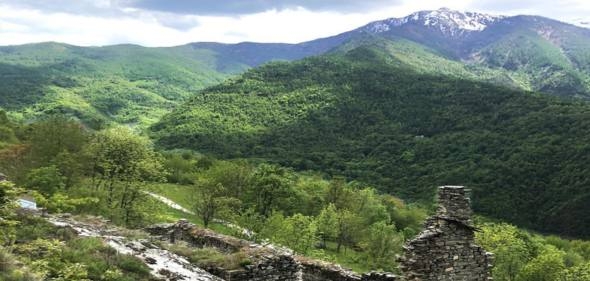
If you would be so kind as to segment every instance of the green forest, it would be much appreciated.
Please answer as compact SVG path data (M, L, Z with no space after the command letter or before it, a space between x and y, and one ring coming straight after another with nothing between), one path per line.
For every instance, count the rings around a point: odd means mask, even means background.
M256 241L268 240L291 248L301 255L339 263L360 272L377 269L397 272L396 255L401 253L401 245L420 231L423 219L433 210L432 204L408 203L398 197L380 192L369 185L337 176L327 178L317 172L297 172L285 166L241 160L220 160L187 150L157 151L149 140L121 127L90 131L77 121L64 116L54 116L29 124L19 124L2 119L3 137L2 168L11 180L0 183L1 220L0 277L4 280L149 280L149 271L143 263L134 257L118 254L99 239L78 237L68 229L58 228L43 219L16 211L14 199L25 191L36 198L37 203L51 212L69 212L78 217L100 215L119 225L135 228L158 222L174 221L184 216L199 225L224 233ZM476 222L481 231L477 235L478 242L497 256L493 274L496 280L590 280L590 242L579 240L565 240L556 236L542 236L484 217L477 217ZM219 263L228 264L228 260L218 253L174 248L197 264ZM146 191L161 194L194 211L194 215L179 213L147 196ZM255 234L247 236L242 232L220 224L219 219L247 227Z
M590 108L586 102L554 98L546 95L518 91L480 82L418 73L395 62L390 64L384 54L371 48L360 47L349 52L344 56L323 56L290 63L272 63L200 92L187 103L151 127L157 146L168 148L189 148L224 158L250 158L291 167L299 171L320 171L329 176L343 176L348 180L362 182L411 202L431 202L436 186L447 184L466 185L473 189L474 208L479 213L540 231L581 238L590 236L588 216L587 163L589 155Z

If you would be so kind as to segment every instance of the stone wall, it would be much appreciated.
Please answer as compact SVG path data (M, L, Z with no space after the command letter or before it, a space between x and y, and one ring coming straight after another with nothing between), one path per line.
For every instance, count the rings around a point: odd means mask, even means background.
M303 257L297 257L298 260L302 267L302 280L309 281L360 281L362 277L353 272L342 268L341 266L325 262L315 260L311 260L307 258Z
M215 248L228 254L240 251L246 253L251 263L236 270L230 270L216 267L204 269L225 280L237 280L260 281L268 280L287 281L292 281L301 280L301 266L294 258L290 250L269 245L262 245L248 242L248 241L225 235L219 234L210 230L200 228L183 220L175 224L162 224L149 227L145 230L150 234L160 236L164 239L172 243L181 241L185 242L189 245L197 248L210 247Z
M184 219L175 224L160 224L145 228L148 233L173 243L182 241L194 247L212 247L227 253L234 253L240 251L246 254L252 263L240 269L234 270L213 267L203 269L225 280L254 281L272 280L285 281L392 281L401 280L393 274L377 273L371 273L360 275L335 264L314 260L294 255L290 249L276 247L271 244L261 245L237 238L216 233L206 229L199 228Z
M472 224L471 219L472 212L470 206L470 202L465 189L461 186L441 186L438 192L438 205L437 213L426 221L424 230L416 237L404 245L404 257L400 258L401 267L407 281L483 281L491 280L490 274L492 255L479 246L475 244L474 237L475 229Z
M360 275L349 270L343 268L339 265L327 262L309 259L305 257L297 256L296 259L301 264L302 270L302 280L305 281L401 281L400 277L392 273L372 272Z
M493 256L475 243L474 234L476 230L471 221L472 212L468 195L462 186L441 186L438 193L438 208L435 215L427 219L424 230L412 240L408 241L404 247L404 255L400 260L400 268L403 273L403 277L388 273L378 273L374 272L360 275L334 264L310 259L294 255L289 249L277 247L270 244L264 245L256 244L229 236L219 234L209 230L199 228L183 220L175 224L156 225L146 230L153 235L157 235L173 243L183 241L194 247L213 247L223 252L230 253L245 252L252 263L236 270L228 270L221 268L207 268L209 272L226 280L237 281L256 281L269 280L292 281L461 281L491 281L490 272Z
M269 255L257 260L253 265L246 265L243 269L233 270L217 270L217 272L210 272L225 280L237 280L260 281L272 280L283 281L290 281L301 280L301 269L299 264L294 261L292 256L283 254L279 254L275 256Z
M226 253L234 253L251 244L247 242L247 241L233 237L216 233L216 232L206 229L199 228L185 220L181 220L174 224L160 224L148 227L146 230L150 234L164 237L167 240L172 243L179 241L183 241L192 246L197 248L210 247L215 248Z

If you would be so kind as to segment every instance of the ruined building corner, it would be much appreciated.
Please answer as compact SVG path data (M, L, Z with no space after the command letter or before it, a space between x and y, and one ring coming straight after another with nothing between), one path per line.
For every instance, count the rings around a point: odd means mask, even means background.
M438 190L438 208L435 215L427 219L423 231L413 239L407 242L404 248L404 255L400 260L400 267L407 281L449 281L453 280L470 281L485 281L492 280L490 273L494 256L487 252L481 247L475 244L474 234L477 230L473 225L471 219L472 213L468 191L462 186L441 186Z

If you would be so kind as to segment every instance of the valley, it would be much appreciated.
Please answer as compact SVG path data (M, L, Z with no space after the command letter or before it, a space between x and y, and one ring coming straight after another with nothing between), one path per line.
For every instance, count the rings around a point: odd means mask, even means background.
M247 42L234 44L199 42L172 47L146 47L128 44L97 47L83 47L54 42L0 47L0 176L0 280L175 280L128 251L109 247L147 239L139 230L158 223L186 222L249 242L287 247L303 259L320 260L349 268L358 276L374 270L399 274L401 247L421 232L425 219L436 214L436 189L443 185L463 185L469 187L474 212L475 241L496 256L492 273L495 280L518 281L590 281L590 236L588 163L590 152L590 30L539 16L497 16L442 8L379 21L337 35L296 44ZM157 243L135 252L160 251L197 275L193 278L218 279L195 267L248 272L251 260L240 253L221 253L213 248L192 249L177 245L167 249ZM25 197L53 215L53 222L23 212L16 202ZM76 224L96 231L90 238L73 232L63 224ZM118 237L108 236L112 227Z

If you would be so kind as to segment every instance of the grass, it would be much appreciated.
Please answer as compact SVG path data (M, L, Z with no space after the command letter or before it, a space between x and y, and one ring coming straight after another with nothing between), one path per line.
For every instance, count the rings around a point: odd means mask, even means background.
M340 252L335 251L337 246L335 242L326 242L326 247L323 251L323 254L320 250L320 255L312 255L313 258L324 260L338 264L342 266L355 272L362 273L368 272L372 269L362 262L366 257L364 254L353 249L343 246L342 247Z
M24 266L18 262L15 256L11 254L9 250L4 248L0 246L0 280L7 281L35 281L40 280L40 277L31 272L29 268Z
M146 189L149 191L165 197L171 200L189 210L191 209L191 202L190 195L189 197L191 186L163 183L154 183L147 185ZM203 220L197 215L187 213L173 208L151 197L148 199L158 206L158 211L153 213L154 219L158 222L175 222L181 219L185 219L194 224L203 227L204 225ZM219 223L211 222L208 228L214 231L222 234L235 236L236 230Z
M217 249L209 247L201 248L193 248L178 244L170 246L169 250L181 256L187 257L190 262L195 264L202 268L210 268L214 267L221 268L228 270L233 270L242 268L247 265L252 264L246 253L240 251L228 254L222 252Z
M78 280L113 280L120 281L143 280L150 280L150 270L141 260L129 255L118 254L116 250L106 245L102 239L76 236L69 228L56 227L42 218L25 215L19 218L20 224L17 230L18 243L11 247L10 251L0 248L0 280L41 280L34 277L32 273L39 275L41 279ZM109 278L104 277L108 274Z
M183 185L167 183L154 183L147 186L147 190L156 193L165 197L190 210L191 208L192 202L190 194L191 194L192 187L188 185Z

